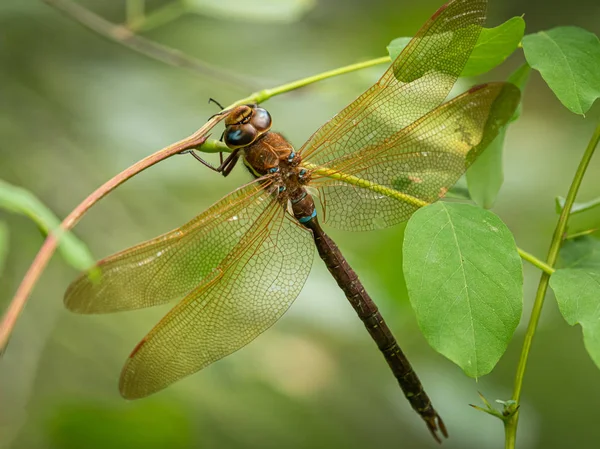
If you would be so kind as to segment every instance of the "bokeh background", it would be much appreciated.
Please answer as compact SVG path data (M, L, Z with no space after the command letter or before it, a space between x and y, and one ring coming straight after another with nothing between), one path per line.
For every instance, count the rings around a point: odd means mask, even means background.
M169 307L103 316L77 316L62 309L62 293L77 273L56 256L37 287L0 364L0 448L313 448L438 447L404 398L388 368L320 260L316 259L310 278L291 310L273 327L246 348L148 399L128 403L117 394L119 370L130 351ZM210 96L226 105L250 93L247 88L158 63L94 34L37 0L3 0L0 4L0 179L30 189L61 218L100 184L134 162L196 130L218 108L206 102ZM262 87L269 87L344 65L384 55L387 43L395 37L412 35L442 2L438 0L316 0L300 13L282 20L254 21L246 14L189 14L144 34L150 38L227 69ZM490 448L503 446L502 423L467 406L478 401L477 390L490 399L508 399L539 271L525 264L524 317L507 352L491 375L475 380L428 347L418 329L407 299L401 272L402 225L387 230L365 233L346 233L327 228L374 297L424 383L451 434L445 448ZM526 90L523 116L509 129L505 155L506 181L494 209L513 231L518 245L543 258L555 223L554 196L565 195L580 157L600 114L597 104L584 119L565 110L535 72ZM600 443L600 373L584 350L580 330L564 323L550 293L533 347L525 381L519 437L519 448L596 448ZM176 156L139 175L106 198L85 217L76 230L97 259L180 225L250 178L242 168L225 180L188 157ZM331 79L268 101L275 127L298 146L319 126L378 78L385 67L375 68ZM529 33L561 25L576 25L600 35L600 5L597 0L491 0L488 26L495 26L513 16L524 14ZM5 308L44 238L29 219L0 211L0 219L9 225L10 253L0 280L0 305ZM115 23L124 20L124 1L87 0L80 2ZM583 201L599 195L600 158L594 159L579 197ZM503 79L524 60L520 51L485 79ZM159 7L166 2L150 1L149 7Z

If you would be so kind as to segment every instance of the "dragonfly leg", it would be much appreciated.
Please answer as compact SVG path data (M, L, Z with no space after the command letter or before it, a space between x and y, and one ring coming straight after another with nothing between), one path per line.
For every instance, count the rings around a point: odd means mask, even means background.
M224 177L228 176L232 170L235 166L239 158L239 154L238 150L235 150L222 162L219 168L221 172ZM222 152L221 155L221 161L222 159Z
M182 152L179 154L184 154L188 153L192 155L196 160L200 162L207 167L212 170L222 174L224 177L228 176L233 168L236 164L239 158L239 149L234 150L224 161L223 159L222 152L218 154L220 154L220 158L221 164L217 167L215 167L211 164L203 159L195 153L193 149L189 149Z
M218 169L221 167L215 167L211 164L203 159L195 153L193 149L191 149L180 153L180 154L184 154L188 153L192 155L195 159L210 169L217 172L218 172L222 171Z

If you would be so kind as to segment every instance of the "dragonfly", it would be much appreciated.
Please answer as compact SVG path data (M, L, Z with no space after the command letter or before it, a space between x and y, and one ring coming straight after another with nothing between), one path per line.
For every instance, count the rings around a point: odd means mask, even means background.
M132 350L122 371L119 384L120 393L129 400L148 396L240 349L275 323L288 309L299 294L308 277L316 250L378 347L413 409L420 415L437 442L449 434L420 381L375 304L333 240L322 229L319 218L337 228L354 231L371 230L404 222L419 208L440 199L508 122L520 100L520 91L511 83L495 82L475 86L463 94L444 102L470 56L483 26L487 6L485 0L453 0L442 6L422 27L376 83L313 134L298 151L281 135L271 130L272 119L267 110L255 104L242 105L219 113L226 127L222 137L230 153L217 168L194 156L226 177L241 159L254 179L226 196L191 221L172 231L101 260L96 267L102 273L99 279L83 274L70 285L64 297L68 310L88 314L115 312L149 307L180 300Z

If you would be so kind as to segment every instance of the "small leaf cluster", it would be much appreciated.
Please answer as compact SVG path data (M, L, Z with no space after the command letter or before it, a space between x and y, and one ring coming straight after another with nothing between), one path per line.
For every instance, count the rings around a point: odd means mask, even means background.
M510 231L500 218L488 210L493 205L503 183L502 154L508 124L469 169L466 175L470 198L476 205L453 202L439 202L421 209L412 216L406 228L403 252L403 268L411 303L422 331L431 346L456 364L469 376L477 378L490 372L504 353L521 319L523 300L523 275L519 250ZM526 61L507 79L524 91L532 69L538 72L559 101L571 112L584 115L600 95L600 42L597 36L581 28L561 27L525 36L525 23L522 17L514 17L498 27L484 29L461 76L475 76L487 72L500 64L521 47ZM563 317L571 325L579 324L582 328L585 347L593 361L600 369L600 240L594 228L563 236L558 268L552 274L550 282ZM570 214L596 214L596 222L600 228L600 198L583 203L574 203ZM408 38L398 38L390 43L388 50L393 59L408 42ZM557 197L556 205L557 213L561 213L566 200ZM520 105L510 122L517 121L522 113ZM452 198L466 197L457 193Z

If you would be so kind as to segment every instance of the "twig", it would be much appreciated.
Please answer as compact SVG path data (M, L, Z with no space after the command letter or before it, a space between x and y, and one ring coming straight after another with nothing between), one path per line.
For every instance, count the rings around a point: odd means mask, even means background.
M3 353L19 316L23 309L32 290L56 248L61 232L72 229L89 208L121 184L136 174L165 159L182 151L199 146L206 140L207 133L222 119L222 115L215 115L208 122L192 135L157 152L143 159L117 175L100 187L75 208L63 221L58 230L49 233L40 250L31 265L6 311L0 326L0 354Z
M519 254L522 259L530 263L538 268L548 275L552 275L556 270L550 266L531 254L520 248L517 248Z
M553 267L556 263L571 211L586 170L597 146L600 141L600 123L596 129L583 155L573 179L563 208L557 223L550 246L546 263L549 267ZM516 373L512 401L519 404L526 367L532 343L540 317L551 274L544 270L541 276L528 326L526 333L520 358ZM506 438L505 445L506 449L515 449L516 437L519 415L518 410L511 418L505 421L505 430Z
M137 22L144 19L145 15L145 0L126 0L126 24L130 29L132 23Z
M564 238L566 240L570 240L585 236L587 236L595 233L599 231L600 229L600 228L594 228L590 229L581 231L571 234L567 234Z
M108 21L82 6L70 0L41 0L46 4L62 12L82 25L104 37L121 44L135 51L172 66L185 68L200 75L231 84L236 84L239 88L252 91L257 89L256 85L237 75L224 69L191 57L178 50L159 44L137 35L124 26L114 24Z
M168 23L172 22L188 12L187 4L182 1L184 0L177 0L159 8L140 16L133 20L127 20L126 27L132 31L137 33L146 32L162 26Z

